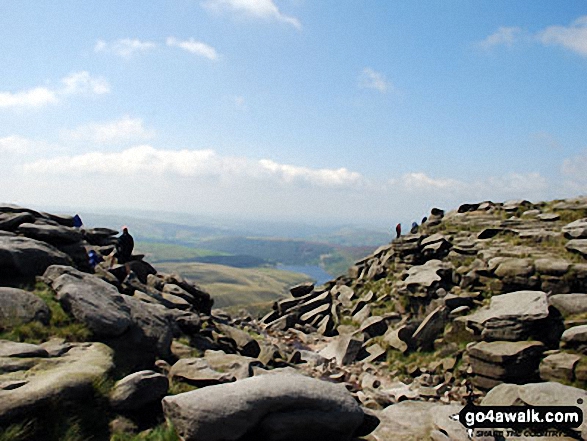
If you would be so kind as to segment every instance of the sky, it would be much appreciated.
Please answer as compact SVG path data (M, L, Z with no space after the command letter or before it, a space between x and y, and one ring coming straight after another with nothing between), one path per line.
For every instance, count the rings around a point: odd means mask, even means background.
M74 209L139 209L274 220L387 225L397 221L419 220L433 207L452 209L467 201L527 199L535 202L587 194L587 5L586 1L498 0L389 1L329 0L197 0L80 2L72 0L2 0L0 8L0 202L31 206L59 206Z

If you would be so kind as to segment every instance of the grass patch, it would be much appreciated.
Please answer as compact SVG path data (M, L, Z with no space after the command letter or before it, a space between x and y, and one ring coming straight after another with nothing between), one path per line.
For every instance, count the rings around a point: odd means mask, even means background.
M168 392L168 395L176 395L182 393L189 392L197 389L197 386L192 385L175 379L171 379L169 388Z
M91 332L84 324L77 322L64 311L60 304L55 298L54 293L49 286L41 282L37 282L32 293L41 298L47 305L51 312L51 318L48 326L43 325L42 323L34 321L26 324L6 325L4 330L0 334L1 339L37 344L46 341L52 337L64 338L66 340L72 342L77 342L88 341L91 336Z
M156 265L157 270L168 273L176 272L189 279L196 280L199 286L211 294L215 301L214 306L220 308L236 306L246 308L250 305L266 304L284 298L290 298L289 287L311 280L307 275L265 267L251 268L237 268L214 264L190 263L165 263Z
M4 429L0 428L0 441L25 441L29 439L32 431L32 427L33 423L29 421L30 422L25 422L16 424L12 424Z
M110 441L179 441L179 437L176 432L171 422L167 421L152 429L147 430L137 434L117 433L113 433L111 436Z

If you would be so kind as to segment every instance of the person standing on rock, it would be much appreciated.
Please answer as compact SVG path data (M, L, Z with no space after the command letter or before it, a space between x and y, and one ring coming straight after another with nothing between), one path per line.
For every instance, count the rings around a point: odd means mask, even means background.
M115 256L119 264L124 264L126 269L127 275L130 273L130 267L128 263L130 260L134 246L134 241L133 237L129 234L127 226L123 226L121 236L117 239L116 250Z
M401 223L398 223L395 228L396 232L396 238L399 238L401 235Z

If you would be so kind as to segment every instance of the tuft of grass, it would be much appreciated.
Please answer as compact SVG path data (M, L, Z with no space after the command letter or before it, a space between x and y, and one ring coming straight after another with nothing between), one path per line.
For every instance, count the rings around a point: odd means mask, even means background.
M49 286L41 282L37 282L32 293L36 295L46 303L51 312L51 317L49 327L35 321L24 324L9 325L0 332L0 338L15 341L39 344L53 337L63 338L68 341L75 342L88 341L91 336L91 332L84 324L77 322L64 311L60 304L55 298L54 293Z
M4 429L0 428L0 441L25 441L30 438L32 430L33 423L34 422L30 421L13 424L9 426Z
M138 434L118 433L113 433L110 438L110 441L179 441L180 439L175 430L171 422L167 421L154 428L142 432Z
M180 381L176 379L172 379L170 382L168 393L170 395L176 395L182 393L189 392L197 389L197 386L192 385L185 382Z

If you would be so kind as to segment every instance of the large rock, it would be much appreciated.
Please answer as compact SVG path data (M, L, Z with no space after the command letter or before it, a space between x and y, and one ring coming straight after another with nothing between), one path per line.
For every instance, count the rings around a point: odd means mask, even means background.
M4 230L11 231L15 230L20 224L34 222L34 216L29 213L0 213L0 230Z
M0 327L4 327L17 324L26 323L33 321L38 321L48 326L51 316L50 308L37 296L29 292L20 289L0 287Z
M27 343L15 342L7 340L0 340L0 357L12 357L23 358L42 357L46 357L49 355L47 351L40 346L32 344Z
M363 340L356 337L351 334L343 334L333 338L329 344L318 353L323 357L327 359L335 359L339 365L346 365L352 363L356 358L363 344Z
M116 288L108 283L90 274L83 273L70 267L56 266L50 266L43 276L52 282L51 283L63 308L81 322L87 325L94 335L104 337L112 337L120 335L128 329L131 323L131 317L127 306Z
M52 265L71 265L72 262L69 256L50 245L33 239L15 236L8 236L0 235L0 278L10 278L21 277L30 278L35 276L42 275L47 268Z
M31 223L23 223L18 228L18 232L30 238L45 242L54 245L70 244L79 242L83 239L83 235L79 229L58 225L51 225Z
M408 277L403 281L402 285L409 295L420 297L428 297L440 287L442 286L442 282L450 278L453 269L452 264L438 260L430 260L422 265L410 267L407 271Z
M21 359L27 362L26 369L20 369L10 372L0 371L0 383L12 383L15 387L7 389L0 389L0 423L9 423L25 416L29 419L37 409L40 410L50 403L56 403L60 404L77 400L86 400L92 396L93 384L96 380L104 377L113 366L112 359L112 351L106 346L100 343L71 344L72 348L59 357ZM5 360L0 356L0 367Z
M204 358L184 358L177 361L172 367L170 373L170 377L178 379L200 387L236 381L253 376L253 366L263 367L263 364L257 359L236 354L227 354L222 351L206 350Z
M466 428L450 417L459 413L463 406L458 405L444 405L439 403L419 401L404 401L387 407L382 411L376 414L380 420L380 424L373 432L370 437L377 441L388 441L405 440L409 441L430 440L438 440L469 441ZM436 438L439 434L444 437Z
M277 373L250 378L232 383L208 387L198 390L164 398L163 406L166 417L170 419L182 439L189 441L216 441L239 440L246 435L248 439L270 441L313 441L318 440L349 441L360 428L365 418L362 410L347 390L342 386L290 373Z
M549 316L547 297L545 293L540 291L518 291L492 297L488 308L481 309L476 312L465 317L468 327L477 330L485 340L505 340L514 341L528 339L534 332L534 325Z
M467 349L473 374L472 383L483 389L489 389L502 382L521 383L538 379L537 374L541 356L545 349L543 343L526 341L514 342L500 341L482 342L469 345Z
M553 295L548 298L549 304L556 308L565 316L576 314L581 314L587 312L587 293L571 293L569 294L561 294Z
M579 254L585 258L587 258L587 239L572 239L565 245L566 249L570 251L575 252Z
M412 336L412 341L415 346L424 350L432 350L434 341L443 331L448 321L449 310L444 306L439 306L427 316L417 328Z
M580 325L569 328L563 332L561 339L562 343L563 342L568 346L573 347L587 344L587 325Z
M545 381L564 381L571 382L575 380L575 373L574 375L575 368L581 359L581 356L564 352L559 352L547 356L541 361L539 369L541 379Z
M145 370L134 373L123 378L115 384L109 398L111 406L116 410L127 411L137 410L151 403L161 400L167 393L169 386L169 382L167 377L153 371Z
M562 228L563 233L567 239L587 239L587 218L582 218L584 219L579 219L568 224Z
M249 333L235 327L227 325L218 324L217 327L224 335L234 341L239 353L248 357L256 358L260 355L261 349L258 341L252 337Z
M587 409L587 391L555 382L548 382L544 383L531 383L523 385L503 384L497 386L489 392L481 402L481 406L507 406L516 405L539 406L578 406L585 416ZM580 434L578 439L587 439L587 421L584 420L579 429Z
M147 366L154 361L155 357L166 359L170 357L171 353L171 344L173 337L173 328L170 317L165 307L145 303L128 296L122 296L123 302L129 312L131 323L126 332L121 335L116 342L111 342L124 353L126 359L144 359L143 365Z

